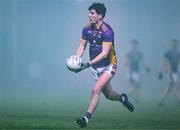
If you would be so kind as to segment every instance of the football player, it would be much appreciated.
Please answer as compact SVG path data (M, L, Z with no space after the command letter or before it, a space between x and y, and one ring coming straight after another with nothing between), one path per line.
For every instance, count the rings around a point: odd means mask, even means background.
M135 98L136 103L139 102L140 90L141 86L140 69L140 68L143 64L143 68L145 68L146 72L149 73L150 71L149 67L146 65L143 59L143 53L139 50L138 45L138 40L134 39L133 41L132 39L131 46L132 44L132 49L127 54L127 65L126 65L128 68L128 79L130 84L129 87L130 91L129 89L129 96L134 96L134 100Z
M82 63L81 68L73 71L77 73L85 69L90 67L92 71L93 75L95 79L95 82L92 88L92 94L87 110L82 118L78 118L76 121L79 126L82 127L86 127L90 119L98 104L100 97L100 93L102 92L105 96L109 100L121 102L128 110L132 112L134 109L134 107L131 102L129 102L127 95L123 93L119 94L113 90L110 82L113 77L114 77L117 67L117 63L116 56L114 48L114 33L110 25L103 21L104 18L106 13L106 7L101 3L94 3L88 8L89 12L89 23L83 28L79 46L76 52L77 56L82 57L86 47L86 46L88 42L90 46L89 51L90 61L87 63Z
M163 90L162 97L159 103L160 106L164 105L164 102L167 97L172 90L175 89L176 89L176 96L179 106L180 104L180 89L179 80L180 80L179 76L178 67L180 63L180 53L178 49L178 41L177 39L173 39L172 42L172 47L168 50L165 52L164 57L163 66L161 71L158 76L160 80L163 78L163 71L169 74L170 79L169 86Z

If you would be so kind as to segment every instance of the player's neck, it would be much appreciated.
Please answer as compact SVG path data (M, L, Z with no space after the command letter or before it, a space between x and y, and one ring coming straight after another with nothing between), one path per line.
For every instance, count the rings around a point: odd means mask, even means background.
M97 30L100 28L103 22L101 19L100 21L99 21L96 23L91 24L91 28Z
M99 22L95 25L97 29L99 29L103 22L101 19L100 21L97 21Z

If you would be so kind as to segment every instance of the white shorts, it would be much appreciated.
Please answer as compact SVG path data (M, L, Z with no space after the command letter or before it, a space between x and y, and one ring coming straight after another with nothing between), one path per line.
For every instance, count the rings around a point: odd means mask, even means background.
M174 83L178 83L179 78L177 73L174 73L174 72L170 74L170 81Z
M91 68L92 74L93 72L93 76L96 80L105 72L110 73L114 76L115 73L117 68L117 65L113 65L111 64L105 67L97 68L96 69L92 67Z
M140 83L140 78L139 73L135 72L129 72L128 74L128 78L130 82L133 82Z

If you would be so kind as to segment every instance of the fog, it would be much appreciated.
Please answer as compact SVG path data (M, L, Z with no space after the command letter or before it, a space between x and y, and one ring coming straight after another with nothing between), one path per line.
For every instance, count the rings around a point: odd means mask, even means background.
M79 44L82 29L88 21L88 7L92 4L92 0L0 0L0 93L1 103L24 102L56 102L60 103L66 100L86 99L90 97L91 89L94 82L90 69L85 70L77 74L70 72L66 67L65 63L67 57L74 54ZM111 81L113 88L120 93L124 92L128 93L128 80L126 76L127 71L126 62L126 54L131 48L131 40L135 38L139 41L139 49L143 52L144 60L151 70L151 74L147 74L142 67L141 70L142 83L141 88L141 95L144 100L158 99L162 91L162 89L168 85L168 75L160 82L157 77L160 70L164 52L169 48L173 38L180 39L180 0L99 0L99 2L103 2L107 8L107 12L104 21L110 24L114 31L115 35L115 48L118 61L118 69L115 76ZM88 46L83 57L84 62L88 62Z

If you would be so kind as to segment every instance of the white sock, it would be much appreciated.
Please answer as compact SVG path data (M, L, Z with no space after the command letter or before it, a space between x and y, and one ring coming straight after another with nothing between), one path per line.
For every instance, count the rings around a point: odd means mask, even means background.
M89 120L85 115L84 118L87 124L89 121Z
M122 101L123 103L125 100L126 99L122 96L121 95Z

